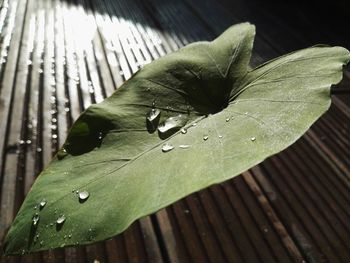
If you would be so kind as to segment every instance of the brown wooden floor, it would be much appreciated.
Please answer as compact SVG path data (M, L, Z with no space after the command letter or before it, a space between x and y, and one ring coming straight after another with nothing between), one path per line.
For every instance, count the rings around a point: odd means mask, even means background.
M342 45L350 49L350 31L343 16L348 5L345 1L335 1L328 5L311 1L209 0L27 0L2 0L2 7L0 11L0 238L1 241L36 176L47 164L64 140L67 130L83 109L109 95L143 65L190 42L214 38L230 25L243 21L250 21L256 24L258 33L252 62L253 66L286 52L319 43ZM265 161L237 178L194 194L153 215L135 222L127 231L113 239L92 246L57 250L20 257L0 257L0 262L221 262L350 262L350 95L333 96L332 108L299 141L287 150ZM347 72L343 87L350 88L350 73ZM327 15L337 12L336 19Z

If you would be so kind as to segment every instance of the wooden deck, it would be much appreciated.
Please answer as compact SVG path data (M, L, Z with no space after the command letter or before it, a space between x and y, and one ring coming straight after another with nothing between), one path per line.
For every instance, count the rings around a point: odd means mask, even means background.
M314 1L200 0L0 0L0 97L0 239L1 241L36 176L47 164L64 140L67 130L82 110L108 96L143 65L193 41L212 39L230 25L243 21L250 21L258 27L252 66L292 50L320 43L350 47L350 32L345 12L349 5L344 1L335 1L327 5ZM0 257L0 262L209 262L345 262L350 261L350 95L333 96L332 108L299 141L287 150L265 161L237 178L194 194L149 217L137 221L123 234L105 242L86 247L62 249L18 257ZM346 72L344 87L350 89L350 73ZM329 16L334 12L338 17Z

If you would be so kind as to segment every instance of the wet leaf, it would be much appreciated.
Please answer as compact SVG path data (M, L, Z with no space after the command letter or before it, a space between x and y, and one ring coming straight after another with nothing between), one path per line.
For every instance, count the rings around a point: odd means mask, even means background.
M312 47L277 58L252 70L248 69L254 35L254 27L246 23L231 27L214 41L191 44L144 67L110 97L101 103L90 107L80 116L71 129L63 149L37 179L20 210L7 236L5 250L7 254L19 254L23 251L30 252L56 247L90 243L104 240L122 232L136 219L154 212L193 192L236 176L270 156L286 148L301 136L330 106L330 86L339 82L342 76L342 66L349 61L349 51L340 47ZM33 208L42 200L47 200L46 208L38 211L38 220L33 228ZM36 232L40 232L39 242L33 242ZM157 125L169 125L162 128L156 132ZM85 193L82 203L80 193Z

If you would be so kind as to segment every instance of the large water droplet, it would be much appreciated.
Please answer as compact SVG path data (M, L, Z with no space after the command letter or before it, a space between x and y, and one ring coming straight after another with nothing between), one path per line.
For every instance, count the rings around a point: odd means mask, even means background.
M63 148L59 150L57 154L57 158L60 160L61 160L67 156L68 154L66 149L64 148Z
M170 117L167 119L161 124L158 127L159 134L161 138L166 138L170 136L180 129L186 124L188 120L187 116L180 114L180 115L172 117Z
M61 216L57 218L56 223L58 225L63 225L63 223L64 223L66 219L65 215L61 215Z
M229 122L230 120L229 116L227 119L226 117L226 122Z
M204 135L203 138L204 141L208 140L209 136L208 135Z
M46 199L42 199L39 204L40 209L43 209L45 206L47 202Z
M256 139L256 137L251 137L251 141L255 141Z
M164 152L168 152L174 149L174 146L168 143L164 144L162 147L162 151Z
M79 191L79 201L82 202L86 201L89 197L90 193L89 195L89 192L85 191L81 191L80 193Z
M151 133L153 133L157 129L159 122L161 113L159 109L152 108L147 114L146 117L146 122L147 130Z
M34 215L32 219L32 222L33 226L37 226L38 222L39 222L40 218L38 213L34 214Z

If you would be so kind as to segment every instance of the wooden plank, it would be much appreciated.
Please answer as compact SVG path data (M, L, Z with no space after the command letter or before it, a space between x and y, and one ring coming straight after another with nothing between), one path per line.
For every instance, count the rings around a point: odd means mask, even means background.
M2 84L0 97L1 103L0 119L2 124L0 127L0 134L2 134L0 141L0 148L2 155L0 160L1 182L1 201L0 214L2 215L0 219L0 236L2 237L12 220L18 208L18 203L15 204L17 180L22 175L17 173L21 167L16 165L19 155L17 151L11 153L11 151L6 154L5 149L5 145L15 145L20 142L22 144L20 136L21 123L23 110L23 100L26 92L21 88L26 85L27 78L25 74L18 74L17 70L21 62L25 64L21 69L27 71L27 59L26 46L22 46L20 40L24 34L28 34L30 17L26 16L27 6L27 2L24 0L19 2L13 2L10 7L16 9L18 4L18 9L10 12L14 21L18 26L14 27L8 27L14 31L10 33L13 40L9 50L8 59L4 78ZM13 102L18 103L18 109L13 110ZM12 120L12 117L19 118ZM20 50L24 49L22 54ZM11 129L13 133L9 133Z

